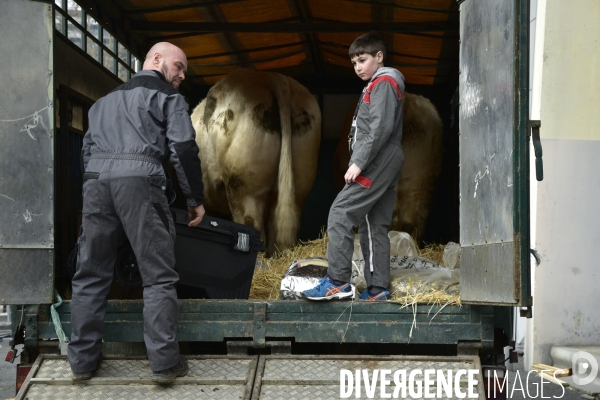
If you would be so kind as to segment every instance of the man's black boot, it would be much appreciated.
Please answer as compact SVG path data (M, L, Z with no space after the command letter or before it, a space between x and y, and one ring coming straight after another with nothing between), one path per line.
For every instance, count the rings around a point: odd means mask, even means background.
M180 355L179 363L173 367L164 370L158 371L153 371L152 381L161 384L169 384L173 383L176 377L181 377L185 376L189 372L189 368L187 360L184 355Z

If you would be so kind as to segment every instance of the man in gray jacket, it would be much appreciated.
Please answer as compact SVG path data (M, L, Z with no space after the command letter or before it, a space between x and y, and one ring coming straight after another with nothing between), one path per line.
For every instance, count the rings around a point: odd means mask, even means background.
M354 115L350 137L350 149L351 157L345 177L346 185L338 195L331 207L328 220L327 232L329 240L327 251L328 273L315 288L303 292L303 296L310 300L350 299L354 297L354 287L350 285L354 236L353 227L359 227L360 242L365 262L364 274L368 287L358 298L369 301L390 300L389 286L390 272L390 243L388 235L396 197L395 187L400 178L404 161L404 155L401 147L402 133L402 101L404 90L404 77L398 70L384 66L385 48L382 39L377 34L366 34L357 38L349 48L349 55L357 75L368 83L362 94Z
M177 90L187 71L187 59L182 49L164 42L154 45L147 55L142 70L94 104L89 111L89 128L84 138L82 151L84 168L82 232L80 236L77 269L72 282L71 320L72 334L67 353L75 381L90 379L100 363L102 343L102 329L108 294L112 281L117 250L125 237L129 240L138 262L144 288L144 335L150 367L153 371L153 382L170 383L177 377L188 373L187 359L180 355L176 336L179 308L175 285L179 278L175 268L174 248L175 230L166 195L167 180L162 164L169 159L176 171L179 183L186 198L192 226L196 226L204 216L202 175L195 135L184 98Z

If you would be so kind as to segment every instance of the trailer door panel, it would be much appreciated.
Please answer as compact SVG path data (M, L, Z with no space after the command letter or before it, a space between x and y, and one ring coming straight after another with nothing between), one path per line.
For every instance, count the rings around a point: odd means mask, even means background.
M527 305L529 300L528 157L527 148L528 72L528 0L466 0L460 6L460 75L459 79L460 183L461 298L464 303Z
M53 296L54 192L53 137L54 133L53 78L53 37L52 4L26 0L8 0L0 4L0 48L5 57L0 57L0 71L2 71L3 87L0 103L0 274L0 304L17 304L50 303Z

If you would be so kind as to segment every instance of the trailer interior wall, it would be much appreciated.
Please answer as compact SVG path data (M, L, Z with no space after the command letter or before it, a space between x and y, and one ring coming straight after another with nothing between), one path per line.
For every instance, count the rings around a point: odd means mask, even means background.
M526 346L532 350L526 352L526 368L533 363L551 363L550 350L553 345L600 345L600 309L598 305L598 281L600 274L597 251L600 240L600 211L597 204L600 193L600 113L600 24L600 3L595 0L581 0L570 2L538 0L536 56L534 62L534 86L532 112L536 110L538 100L542 126L540 131L544 155L544 181L537 183L536 216L532 223L536 232L535 242L531 244L541 255L541 264L531 269L534 294L533 321L528 326ZM536 94L536 82L540 84L540 92Z
M122 82L69 40L56 31L53 51L54 60L55 118L55 133L56 175L55 188L58 200L55 204L56 223L55 230L55 286L63 296L70 292L69 280L65 277L70 274L67 266L69 254L75 247L81 221L81 184L80 149L86 128L85 123L88 104L107 94ZM81 102L77 97L72 97L76 92L88 101ZM68 121L63 129L60 121L64 119ZM66 96L64 91L65 86L70 94ZM63 109L66 105L68 112Z
M307 86L319 101L323 117L321 147L317 177L312 191L306 201L298 235L300 240L310 240L319 237L322 227L326 226L329 209L337 193L333 172L333 165L335 149L341 138L348 134L342 130L347 111L353 111L353 103L358 99L363 83L353 73L349 81L341 77L329 81L325 84L312 76L296 78L302 83ZM425 229L424 241L428 243L446 243L450 241L458 242L458 144L457 123L451 123L451 112L457 113L457 108L451 109L451 105L458 83L458 53L454 54L449 48L443 51L453 56L446 60L449 69L455 72L447 82L431 85L419 84L407 82L406 90L414 94L420 94L433 101L444 122L444 142L445 146L444 165L432 203L429 221ZM56 32L55 57L55 87L58 91L61 84L93 100L97 100L116 87L120 81L62 35ZM206 95L208 88L197 84L191 76L182 86L182 92L190 103L190 110L193 110ZM60 282L63 275L68 254L75 244L70 236L68 245L57 251L57 274ZM78 105L71 105L73 117L72 126L81 130L82 110ZM178 198L174 206L178 208L185 208L183 193L178 192ZM60 128L59 107L56 107L56 127ZM73 196L81 196L78 192ZM348 59L349 70L351 65Z
M101 66L70 41L56 32L55 37L54 53L55 61L55 86L57 90L60 84L65 85L91 99L95 100L107 94L122 82L117 77Z

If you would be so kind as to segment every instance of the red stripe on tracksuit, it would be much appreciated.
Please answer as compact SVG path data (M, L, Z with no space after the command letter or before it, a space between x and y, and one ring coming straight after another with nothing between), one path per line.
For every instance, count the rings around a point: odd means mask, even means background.
M390 83L396 90L398 98L402 98L402 94L400 89L396 81L392 77L387 75L382 76L377 78L367 85L363 99L364 103L370 103L370 95L378 83L384 81Z
M355 178L355 181L364 187L369 188L372 186L372 180L368 178L361 175L359 175L359 176Z

